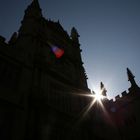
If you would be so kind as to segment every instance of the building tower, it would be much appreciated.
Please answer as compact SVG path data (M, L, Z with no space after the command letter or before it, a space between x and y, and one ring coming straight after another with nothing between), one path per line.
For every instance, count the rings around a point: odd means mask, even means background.
M22 53L18 55L22 57L23 61L29 65L34 65L38 64L42 66L39 67L46 67L50 70L54 71L62 78L68 81L76 87L76 88L89 90L87 84L87 78L81 57L81 51L79 41L79 35L76 29L73 27L71 31L71 35L70 37L60 24L59 22L55 22L44 18L41 11L38 0L33 0L31 4L29 5L25 11L25 14L23 19L21 23L21 26L18 32L18 35L14 35L10 41L10 43L15 42L16 42L14 47ZM15 41L15 36L17 39L17 41Z
M71 30L71 36L70 36L72 40L73 45L75 50L75 57L76 61L75 59L75 64L77 72L78 77L77 81L79 88L84 87L82 88L87 89L87 78L88 80L86 73L85 74L85 69L84 69L82 60L81 55L82 50L80 48L79 38L80 36L74 26Z

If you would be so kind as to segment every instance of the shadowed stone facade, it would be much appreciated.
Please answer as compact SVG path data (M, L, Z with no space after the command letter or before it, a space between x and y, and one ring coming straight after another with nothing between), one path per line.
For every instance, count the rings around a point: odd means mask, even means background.
M27 8L19 30L18 32L13 33L10 40L6 42L4 37L0 36L0 114L0 140L79 140L77 139L84 140L110 140L108 139L117 140L129 140L140 139L139 129L140 123L140 115L139 111L140 101L140 90L135 81L132 73L128 68L127 70L128 76L131 86L128 93L126 91L122 93L122 97L117 96L115 101L106 98L102 100L100 104L96 101L92 107L91 105L94 99L93 94L88 87L87 82L87 78L81 57L81 52L79 40L79 35L76 29L73 26L70 37L68 34L63 28L60 23L45 19L42 15L38 0L34 0ZM103 83L101 82L102 95L107 96L107 91L105 88Z

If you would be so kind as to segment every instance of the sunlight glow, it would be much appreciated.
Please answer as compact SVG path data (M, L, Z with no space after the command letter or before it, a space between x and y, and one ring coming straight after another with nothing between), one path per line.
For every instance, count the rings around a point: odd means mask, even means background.
M94 100L99 102L99 103L103 102L101 101L106 98L106 97L102 95L102 90L98 91L100 90L95 90L97 91L93 92L92 96L94 97Z
M104 88L100 90L101 89L96 88L96 90L94 87L94 91L91 92L91 94L80 94L80 96L83 96L90 97L91 100L90 101L87 105L88 106L85 106L79 115L81 116L78 122L79 123L87 116L90 110L92 110L96 113L98 113L102 112L103 118L106 122L112 125L113 125L113 123L107 111L105 106L104 106L107 100L108 100L107 96L104 96L102 95L105 89Z
M105 111L104 105L103 105L102 101L108 97L102 95L101 92L102 94L102 90L97 90L96 88L96 92L92 92L92 94L84 95L86 94L83 95L82 93L81 96L85 96L93 98L92 99L92 100L88 105L84 112L83 117L86 116L86 115L89 111L95 104L96 103Z
M104 96L100 95L102 94L97 93L94 95L92 96L96 99L93 99L100 102L104 97Z

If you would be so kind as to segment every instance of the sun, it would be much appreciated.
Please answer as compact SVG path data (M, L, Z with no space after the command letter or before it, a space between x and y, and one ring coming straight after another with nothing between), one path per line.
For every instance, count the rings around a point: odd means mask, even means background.
M102 102L102 100L106 98L106 97L102 95L102 90L97 90L96 88L95 92L92 92L92 96L94 99L96 101L100 103Z
M96 103L104 110L103 100L107 98L107 97L102 95L102 90L97 90L96 88L96 92L92 91L91 94L87 95L80 94L82 95L80 96L85 96L93 98L92 99L92 101L91 101L86 109L86 110L83 115L83 117L86 116L86 115L93 106L97 104Z
M102 87L99 89L100 88L95 88L94 86L94 91L91 91L90 94L83 94L83 93L78 95L83 96L90 97L91 99L91 100L87 106L83 109L83 116L82 114L83 117L86 116L86 115L89 111L91 109L95 107L93 106L97 106L96 105L101 108L104 112L106 112L105 109L104 104L104 100L105 102L107 98L106 94L106 90L103 85L102 83Z
M104 96L100 93L95 93L93 96L95 101L101 102L105 97L106 96Z

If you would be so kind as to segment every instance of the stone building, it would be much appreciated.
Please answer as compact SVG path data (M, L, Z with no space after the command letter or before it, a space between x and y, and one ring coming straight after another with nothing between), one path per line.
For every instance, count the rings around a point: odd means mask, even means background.
M63 28L60 23L45 19L42 15L38 0L34 0L27 8L19 30L18 32L13 33L10 40L6 42L4 37L0 36L0 114L0 140L72 140L87 140L91 139L100 140L107 140L111 139L115 140L122 139L132 140L140 138L139 129L140 124L139 119L140 90L135 81L133 75L129 69L127 69L128 74L128 78L132 85L129 89L129 93L123 92L121 97L117 96L115 101L109 100L106 98L101 100L101 105L96 101L93 106L94 97L87 84L87 78L81 57L81 52L79 40L79 35L76 29L73 26L70 37L68 34ZM101 84L102 95L107 96L103 82Z
M69 136L75 134L78 135L79 130L74 130L75 121L79 118L79 114L84 106L88 105L87 99L80 97L80 93L86 94L90 91L87 85L87 78L81 58L81 53L77 30L73 26L70 37L64 29L63 29L59 22L55 22L45 19L42 15L38 1L34 0L25 11L25 14L23 19L19 31L14 33L8 43L5 40L1 35L0 40L0 86L1 92L0 96L1 104L0 111L2 115L0 117L0 139L6 140L7 139L17 140L28 139L43 139L41 140L50 139L62 139L64 138L69 139L76 136ZM77 134L71 131L78 131ZM66 133L72 133L67 136Z

